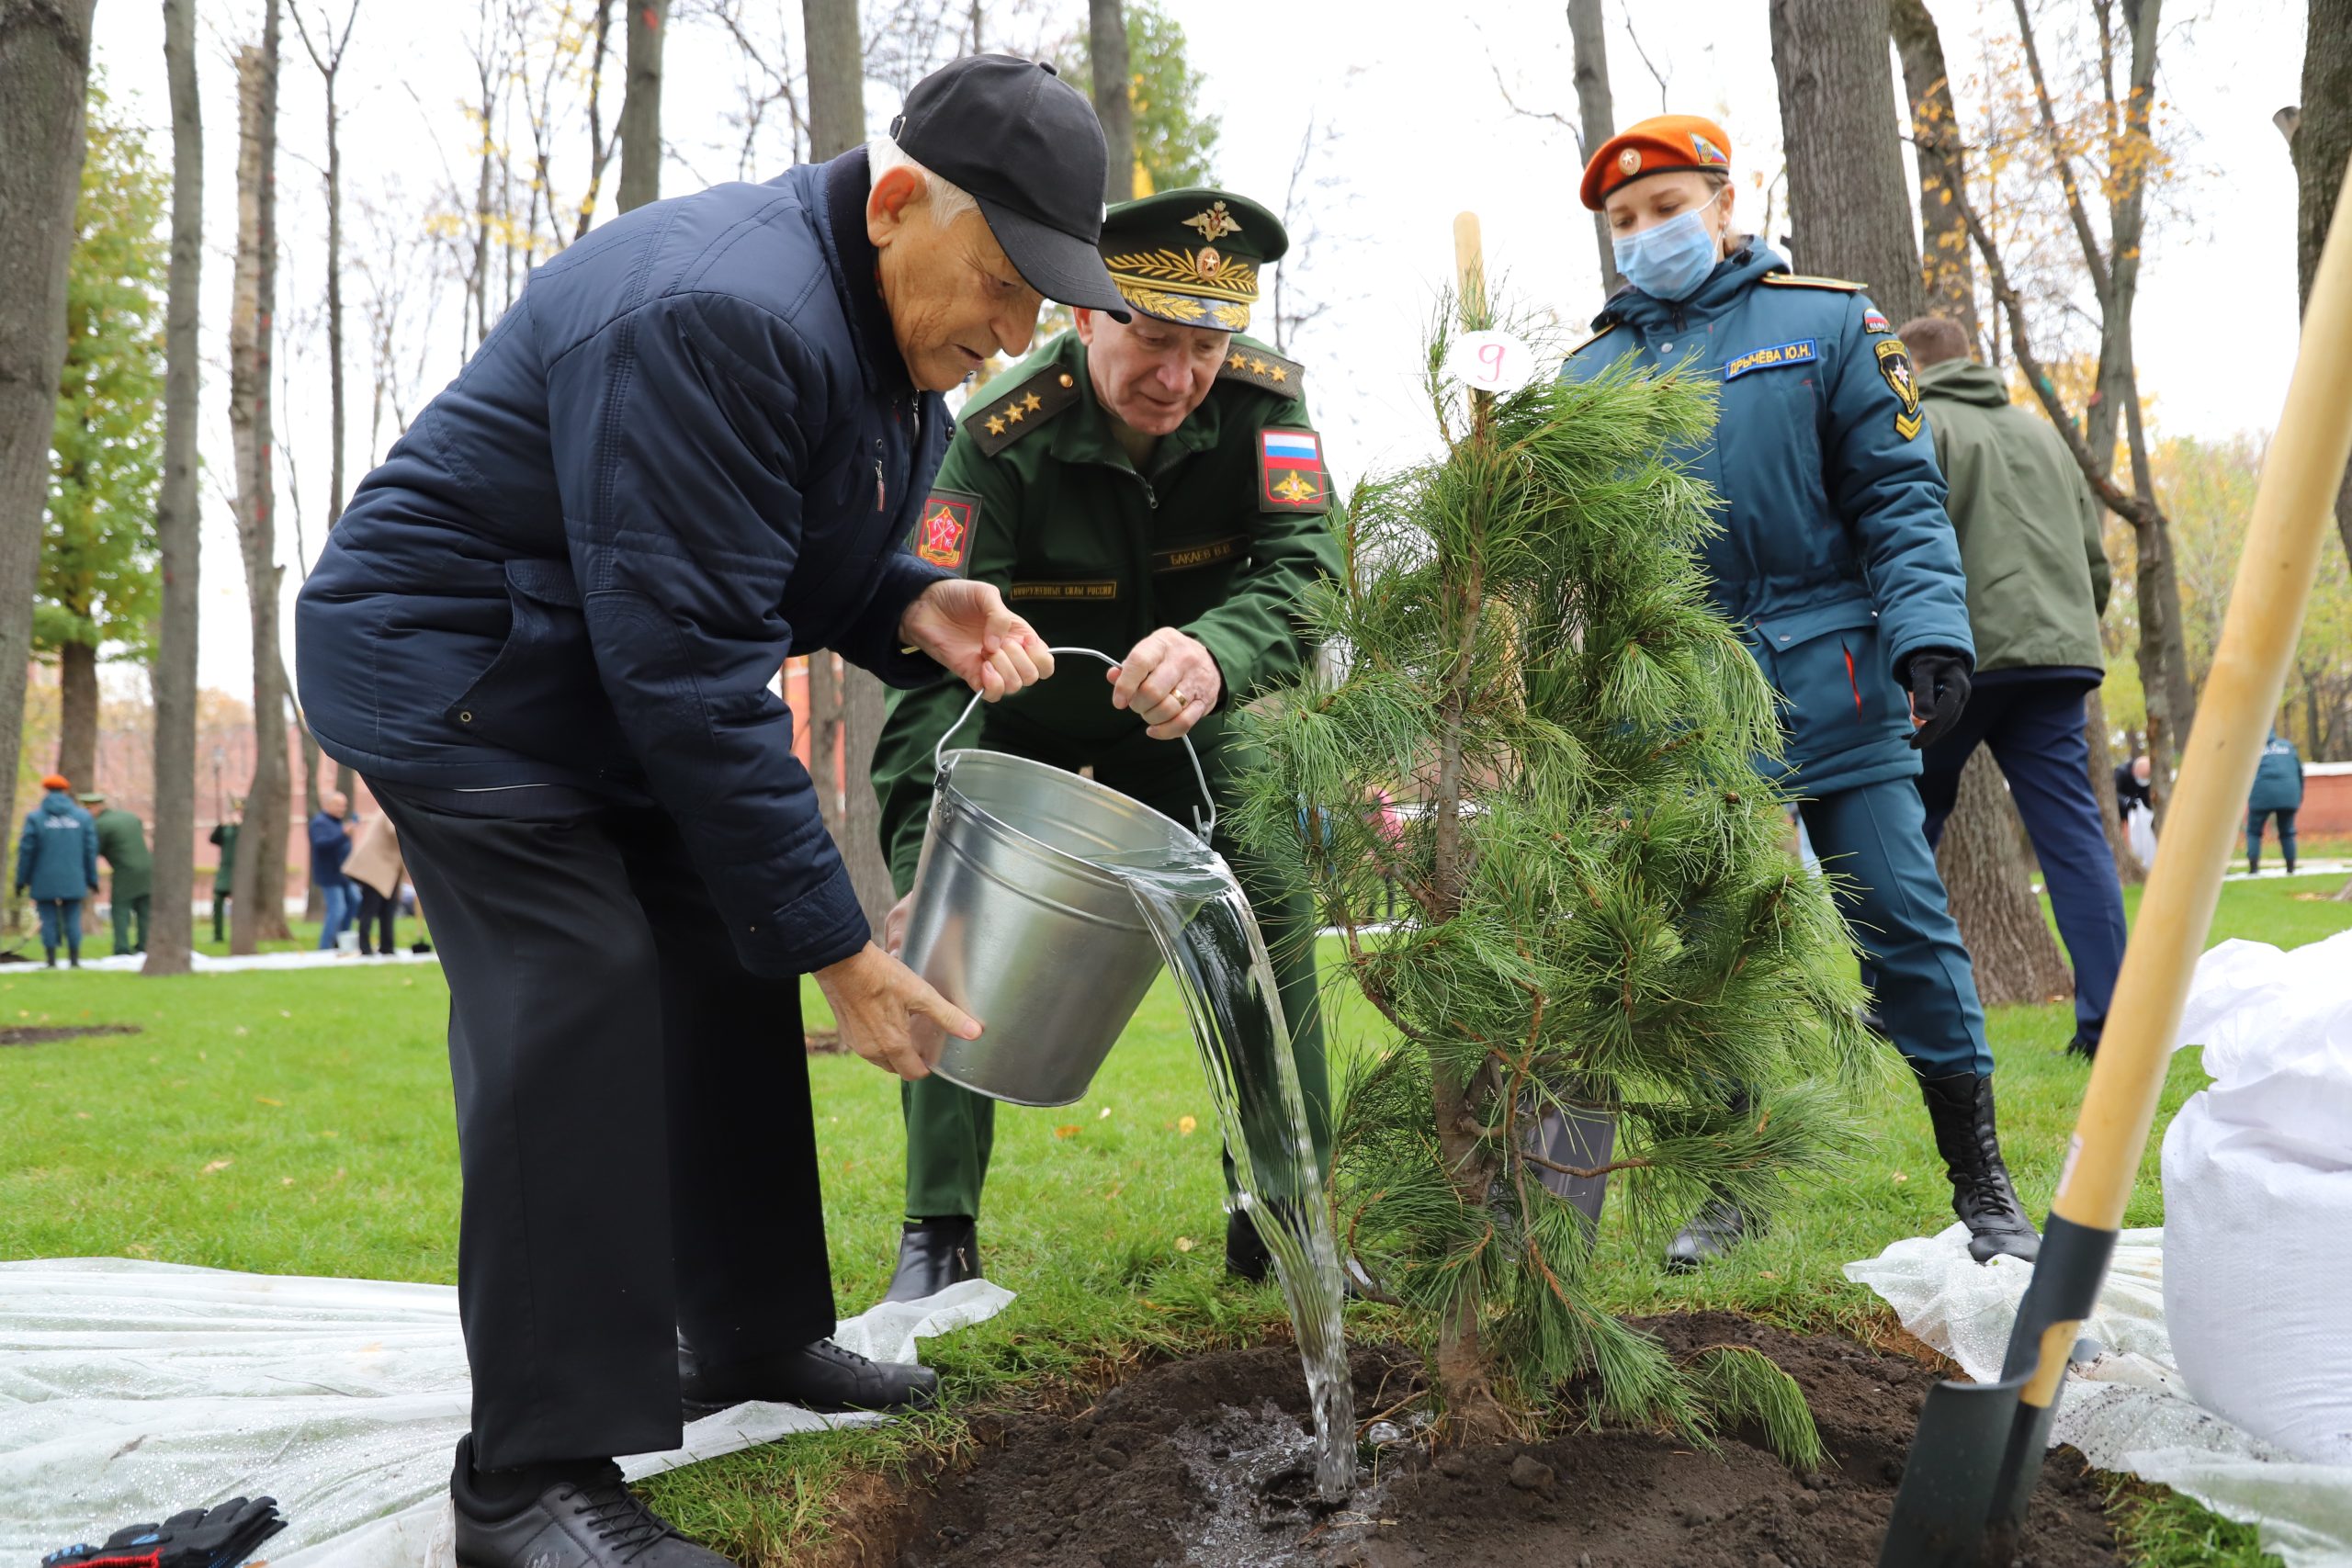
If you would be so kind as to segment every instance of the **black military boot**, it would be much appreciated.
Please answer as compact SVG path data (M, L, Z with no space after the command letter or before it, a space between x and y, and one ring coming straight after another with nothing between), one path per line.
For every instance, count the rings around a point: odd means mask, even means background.
M1717 1197L1709 1199L1691 1221L1676 1234L1667 1250L1663 1264L1669 1272L1681 1273L1695 1271L1702 1264L1724 1257L1748 1235L1749 1222L1744 1212L1727 1199Z
M2014 1190L1998 1145L1991 1076L1961 1074L1920 1081L1938 1147L1953 1187L1952 1210L1971 1232L1970 1256L1981 1264L2000 1254L2032 1261L2038 1255L2040 1238Z
M611 1460L592 1460L481 1472L472 1466L470 1435L458 1443L450 1485L455 1520L455 1556L459 1568L735 1568L729 1560L685 1540L632 1494Z
M961 1215L905 1222L897 1268L884 1301L909 1302L922 1299L956 1283L983 1277L975 1219Z
M717 1368L707 1367L682 1337L678 1352L683 1413L689 1421L751 1401L798 1405L816 1412L921 1410L938 1403L938 1374L920 1365L875 1361L823 1339L795 1349Z
M1237 1211L1228 1213L1226 1238L1226 1269L1229 1275L1253 1284L1261 1282L1270 1277L1273 1264L1272 1255L1260 1235L1254 1223L1247 1213Z

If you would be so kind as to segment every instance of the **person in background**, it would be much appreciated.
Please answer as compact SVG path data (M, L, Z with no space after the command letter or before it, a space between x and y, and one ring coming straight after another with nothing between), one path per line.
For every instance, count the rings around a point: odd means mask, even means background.
M1380 868L1383 882L1385 908L1382 919L1392 922L1395 919L1396 885L1396 865L1403 846L1404 833L1403 818L1392 794L1384 787L1374 785L1367 799L1367 816L1380 837L1384 852Z
M1730 141L1721 127L1700 117L1670 114L1635 123L1595 150L1580 184L1584 206L1605 213L1624 288L1612 296L1560 371L1571 382L1625 369L1700 377L1722 388L1713 439L1669 455L1721 497L1720 527L1701 559L1715 606L1735 623L1785 708L1786 750L1758 764L1798 798L1806 829L1838 882L1837 901L1874 974L1876 1019L1912 1067L1975 1260L2036 1255L2040 1239L2014 1190L1998 1146L1990 1049L1973 969L1923 832L1919 752L1954 729L1968 700L1974 659L1961 560L1906 346L1856 282L1794 275L1782 256L1736 226ZM1748 1218L1719 1194L1673 1239L1668 1267L1690 1269L1737 1245Z
M394 925L404 873L395 828L390 816L379 814L362 829L343 870L357 891L356 923L360 953L369 956L378 952L388 956L395 952ZM371 944L371 938L380 935L380 942Z
M91 816L72 798L70 780L53 773L40 781L46 795L27 818L20 835L15 883L17 895L30 893L38 907L41 939L49 967L55 967L60 942L67 948L72 967L80 968L82 902L85 897L98 892L97 838Z
M1965 333L1946 317L1924 316L1903 323L1900 335L1911 351L1966 578L1968 614L1976 653L1971 698L1957 725L1924 751L1920 784L1928 843L1937 845L1957 798L1962 771L1981 743L1991 750L2032 845L2074 972L2075 1028L2066 1050L2087 1059L2098 1049L2127 936L2120 886L2089 770L2085 699L2105 678L2099 626L2111 583L2098 503L2062 438L2045 420L2012 404L2003 375L1973 360Z
M356 912L356 888L343 868L351 851L354 828L348 799L342 792L330 790L321 797L321 809L309 822L312 880L322 888L323 907L319 949L331 951Z
M2151 784L2152 763L2149 756L2140 755L2114 769L2114 779L2120 819L2127 821L2134 806L2153 810Z
M226 941L226 917L232 892L232 873L235 846L240 830L243 801L233 797L230 800L228 819L217 824L209 836L209 841L218 848L218 862L212 887L212 921L215 942Z
M145 952L151 914L153 863L141 819L125 809L108 807L105 794L92 791L78 797L85 808L93 812L98 852L112 871L110 896L114 953L119 954Z
M2258 873L2260 850L2267 820L2275 818L2286 874L2294 874L2297 862L2296 818L2304 794L2302 769L2297 749L2273 727L2265 744L2249 796L2246 827L2248 874Z

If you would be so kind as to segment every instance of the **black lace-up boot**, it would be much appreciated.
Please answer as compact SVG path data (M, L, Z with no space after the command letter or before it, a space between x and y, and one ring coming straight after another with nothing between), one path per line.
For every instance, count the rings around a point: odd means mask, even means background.
M685 1540L632 1494L611 1460L591 1460L484 1472L474 1470L470 1435L458 1443L451 1483L455 1519L455 1553L459 1568L735 1568L729 1560Z
M1980 1263L2003 1254L2030 1261L2037 1258L2040 1239L2012 1186L1999 1148L1991 1077L1962 1074L1920 1082L1939 1154L1945 1162L1953 1190L1952 1210L1971 1232L1970 1253Z

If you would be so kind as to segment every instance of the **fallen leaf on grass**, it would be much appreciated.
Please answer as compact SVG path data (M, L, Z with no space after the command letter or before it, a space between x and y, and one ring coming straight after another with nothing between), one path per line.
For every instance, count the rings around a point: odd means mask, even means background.
M1195 1243L1193 1238L1186 1236L1178 1236L1175 1241L1175 1247L1180 1253L1188 1253L1194 1248Z
M279 1010L279 1017L284 1018L290 1019L292 1015L289 1010Z
M1191 1136L1197 1129L1197 1121L1193 1115L1185 1115L1179 1118L1176 1123L1177 1130L1182 1136Z
M74 1113L75 1119L84 1120L88 1120L92 1119L92 1113L85 1111L78 1111Z
M1081 1131L1078 1124L1060 1124L1054 1129L1054 1134L1057 1139L1068 1139L1075 1136Z
M1112 1114L1112 1108L1106 1105L1101 1109L1098 1114L1098 1120L1108 1119Z
M234 1033L239 1036L243 1036L248 1034L248 1029L244 1026L239 1025L234 1030Z
M1907 1175L1901 1171L1895 1171L1890 1174L1892 1180L1896 1183L1904 1183L1907 1181Z
M286 1187L292 1187L295 1183L295 1179L289 1176L281 1179L281 1186Z
M256 1102L266 1106L277 1107L282 1107L284 1102L279 1100L265 1096L255 1096Z
M201 1174L212 1174L230 1168L233 1163L232 1159L223 1158L209 1163L202 1168Z

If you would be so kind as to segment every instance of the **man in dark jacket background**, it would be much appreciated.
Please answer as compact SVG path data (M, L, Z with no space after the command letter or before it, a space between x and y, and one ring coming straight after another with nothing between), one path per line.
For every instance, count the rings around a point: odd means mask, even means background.
M2098 505L2064 441L2043 419L2012 405L2001 374L1973 361L1965 333L1949 319L1915 318L1900 329L1919 373L1919 390L1949 492L1947 509L1959 542L1977 658L1972 699L1956 726L1925 750L1921 787L1928 841L1936 844L1955 802L1962 770L1980 743L1990 746L2033 847L2075 974L2075 1031L2067 1049L2085 1057L2096 1054L2127 936L2120 884L2089 771L2085 714L2086 695L2103 681L2104 655L2098 626L2110 590Z
M71 966L80 968L82 900L99 892L96 836L90 814L73 800L70 783L63 775L51 773L41 780L44 795L26 818L19 840L15 887L20 897L28 892L38 906L41 938L48 965L54 968L59 945L67 947Z
M832 1409L928 1404L937 1379L922 1368L881 1366L837 1348L799 1012L798 976L815 976L854 1051L910 1078L929 1071L910 1025L917 1013L968 1039L980 1028L873 942L773 686L787 656L828 647L899 687L948 671L991 698L1051 673L1051 656L991 586L955 577L902 550L950 431L940 397L996 353L1025 350L1044 297L1125 314L1097 251L1106 154L1091 107L1046 66L988 55L958 61L915 85L889 136L828 164L636 209L546 263L468 365L360 487L301 594L297 616L302 705L324 750L360 770L396 826L445 961L463 1178L458 1292L474 1385L472 1427L452 1472L458 1559L471 1568L710 1568L721 1560L677 1537L626 1489L610 1457L677 1446L682 1418L755 1398Z
M2267 738L2249 795L2246 828L2248 874L2258 874L2261 844L2267 821L2275 818L2279 845L2287 874L2294 874L2297 862L2296 818L2304 790L2301 762L2295 746L2273 727Z
M311 877L322 892L322 919L318 949L331 951L356 912L356 888L342 869L353 845L348 798L342 792L330 790L321 797L321 808L308 822Z

